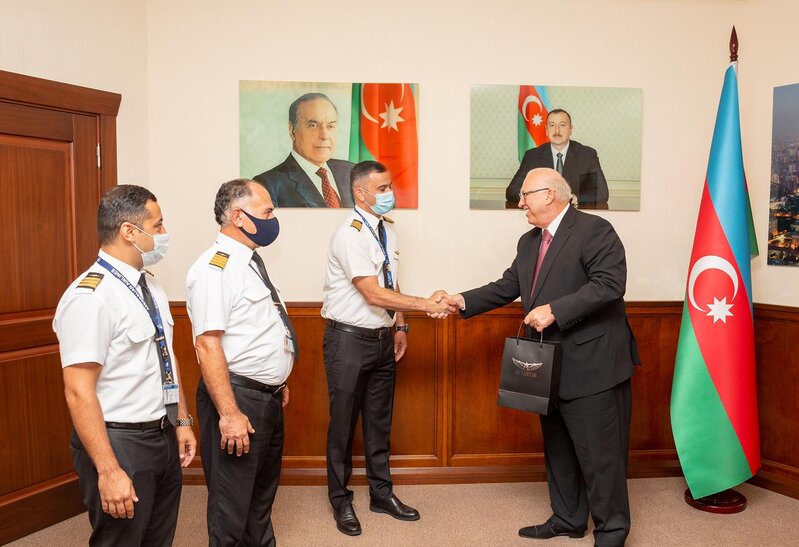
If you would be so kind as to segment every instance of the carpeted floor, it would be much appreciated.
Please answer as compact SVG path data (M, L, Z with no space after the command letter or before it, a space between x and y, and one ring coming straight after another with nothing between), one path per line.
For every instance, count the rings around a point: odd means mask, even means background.
M550 514L546 483L512 483L455 485L397 486L396 492L402 500L420 510L421 520L414 522L399 522L384 514L369 512L367 487L355 487L355 508L364 529L362 536L348 538L337 531L326 497L326 487L279 487L273 518L278 544L286 546L496 546L527 545L568 546L593 545L591 534L582 539L555 538L544 543L518 537L518 527L543 522ZM799 545L799 537L795 529L799 508L799 501L746 484L737 489L748 497L749 506L743 513L732 515L712 515L692 509L681 499L685 487L682 478L629 480L633 526L627 545L636 546L744 546L769 547ZM207 544L205 521L206 489L201 486L184 487L175 546L198 546ZM85 545L90 534L90 527L85 513L10 544L16 546L54 546Z

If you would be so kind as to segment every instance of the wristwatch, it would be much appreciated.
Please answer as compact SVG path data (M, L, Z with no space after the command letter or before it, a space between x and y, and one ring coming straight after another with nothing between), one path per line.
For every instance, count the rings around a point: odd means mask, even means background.
M409 330L409 326L406 324L402 324L404 325L395 325L395 331L398 332L403 332L407 333Z
M177 419L175 425L178 426L193 426L194 424L194 419L193 417L190 413L188 419Z

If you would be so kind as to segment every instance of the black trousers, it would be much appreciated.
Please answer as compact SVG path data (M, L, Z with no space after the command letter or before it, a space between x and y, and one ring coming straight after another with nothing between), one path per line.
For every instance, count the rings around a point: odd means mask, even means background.
M558 409L548 416L540 416L543 433L547 478L552 509L559 524L573 530L586 530L589 512L593 518L595 543L604 546L623 546L630 529L630 514L626 479L628 458L628 446L631 411L630 379L610 389L593 395L570 400L560 399Z
M336 330L328 326L324 334L323 349L330 404L330 421L327 440L327 467L329 498L332 505L336 510L346 503L351 503L354 493L346 487L352 472L352 443L359 414L362 418L366 471L372 499L386 499L393 493L389 467L390 439L396 368L392 335L381 339L364 338L356 334Z
M219 415L202 379L197 388L197 409L201 430L201 448L202 462L208 490L207 520L210 546L275 546L275 538L271 518L272 508L279 480L284 439L284 419L281 396L232 385L234 396L239 408L248 418L256 433L250 435L250 452L237 457L220 448L221 436L219 428Z
M139 501L134 503L134 519L115 518L103 512L98 487L98 477L96 467L81 443L77 433L73 430L70 443L74 465L79 478L79 485L83 500L87 507L92 528L89 544L95 546L168 546L172 544L176 528L182 485L182 474L175 431L170 424L165 429L135 430L107 429L111 446L121 467L131 479Z

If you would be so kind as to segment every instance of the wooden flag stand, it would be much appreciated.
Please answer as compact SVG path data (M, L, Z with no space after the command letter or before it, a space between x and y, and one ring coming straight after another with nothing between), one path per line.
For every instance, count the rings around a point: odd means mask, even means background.
M684 499L687 504L696 509L710 513L721 514L730 514L742 512L746 509L747 503L746 497L742 494L732 489L728 489L721 492L700 498L694 499L691 494L690 489L686 489L684 495Z
M732 489L728 489L702 498L694 499L689 488L684 491L684 499L687 504L696 509L707 512L718 514L732 514L741 512L745 510L747 505L746 497L742 494ZM730 62L737 62L738 56L738 40L736 31L733 25L729 44L730 58Z

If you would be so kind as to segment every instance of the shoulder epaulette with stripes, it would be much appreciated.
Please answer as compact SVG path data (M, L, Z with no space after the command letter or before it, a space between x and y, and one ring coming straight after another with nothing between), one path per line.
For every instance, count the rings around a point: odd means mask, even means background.
M217 267L222 271L225 267L229 258L229 254L219 251L210 259L209 265Z

